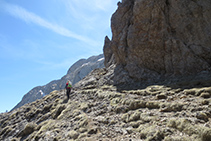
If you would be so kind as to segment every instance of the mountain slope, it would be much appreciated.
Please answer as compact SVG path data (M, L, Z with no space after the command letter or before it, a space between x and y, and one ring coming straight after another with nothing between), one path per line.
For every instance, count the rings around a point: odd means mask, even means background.
M81 59L72 65L69 69L66 75L62 77L62 78L58 80L54 80L47 84L43 86L39 86L34 88L24 95L22 99L12 110L18 108L27 103L29 103L41 98L45 95L46 95L55 90L65 89L64 88L67 81L68 80L70 80L71 81L73 85L79 81L83 78L89 73L93 70L99 68L103 68L104 66L104 57L102 53L101 55L89 57L88 59Z
M23 140L30 141L52 140L56 141L63 140L97 140L101 139L106 140L140 140L159 141L163 140L168 141L198 140L207 141L211 138L211 86L210 88L211 79L201 80L170 84L166 85L154 85L135 90L126 90L119 92L117 91L117 87L110 85L99 86L94 84L90 84L85 87L80 87L80 89L76 89L71 93L70 100L67 101L65 93L63 90L50 92L50 94L32 103L27 104L11 112L0 114L0 140L9 141ZM99 69L92 72L91 76L100 77L105 73L105 69Z

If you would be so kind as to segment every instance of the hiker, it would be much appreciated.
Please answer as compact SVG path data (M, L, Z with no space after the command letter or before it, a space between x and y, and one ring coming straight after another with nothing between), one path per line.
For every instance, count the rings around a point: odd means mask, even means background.
M70 81L68 80L65 87L66 89L67 98L69 99L69 96L71 91L72 85Z

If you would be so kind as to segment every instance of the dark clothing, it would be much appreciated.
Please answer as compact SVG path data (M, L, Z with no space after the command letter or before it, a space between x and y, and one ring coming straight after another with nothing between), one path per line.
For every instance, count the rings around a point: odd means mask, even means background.
M65 85L66 90L66 94L68 99L69 99L70 91L71 93L71 88L72 86L67 83L66 82L66 87Z
M66 89L66 93L68 100L69 98L69 94L70 96L71 89Z

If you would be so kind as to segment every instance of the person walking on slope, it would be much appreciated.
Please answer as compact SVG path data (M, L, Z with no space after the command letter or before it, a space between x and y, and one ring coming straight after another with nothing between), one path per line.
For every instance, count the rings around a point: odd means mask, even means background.
M65 87L66 89L67 98L69 99L70 91L71 93L72 86L71 82L68 80Z

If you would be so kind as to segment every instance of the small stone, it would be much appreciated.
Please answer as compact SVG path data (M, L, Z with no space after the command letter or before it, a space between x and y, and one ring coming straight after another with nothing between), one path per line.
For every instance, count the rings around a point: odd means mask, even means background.
M157 99L166 99L168 97L164 94L159 94L155 97L157 97Z
M205 129L202 133L202 141L210 141L211 137L211 129L209 128L210 129Z
M200 97L206 98L210 98L210 93L206 92L202 92L204 93L201 93Z
M70 137L73 139L77 139L79 135L78 132L77 132L73 130L69 132L68 135Z

